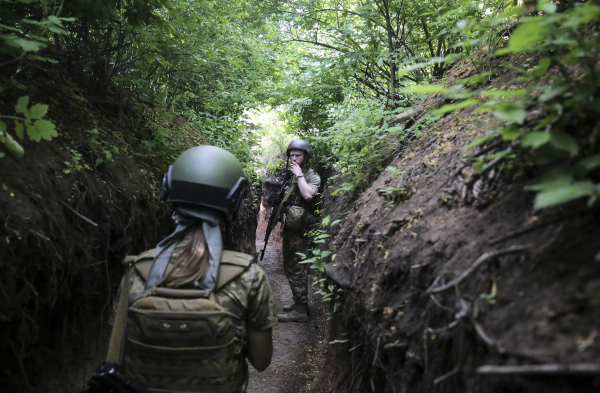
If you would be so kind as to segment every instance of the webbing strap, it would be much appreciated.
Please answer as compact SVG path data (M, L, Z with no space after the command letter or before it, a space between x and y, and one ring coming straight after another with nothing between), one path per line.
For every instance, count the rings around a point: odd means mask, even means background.
M225 347L232 344L235 340L234 335L234 331L224 336L215 338L202 338L202 339L193 337L189 339L178 337L171 339L162 337L158 338L142 337L143 341L151 345L161 346L173 348L181 347L183 345L191 346L192 345L200 347L211 347L216 348L221 347ZM137 341L141 341L137 334L131 331L127 334L130 338Z
M212 377L210 378L225 377L234 375L237 368L236 366L230 366L225 368L185 367L178 367L158 366L144 365L132 363L127 363L127 372L145 374L155 376L187 377Z
M237 381L224 385L216 385L204 384L200 385L196 384L192 385L180 384L163 384L149 383L145 385L154 392L166 392L171 393L175 392L206 393L239 393L243 384Z
M293 181L292 185L282 200L277 210L276 215L275 217L278 218L280 215L284 205L287 201L295 188L297 183ZM277 220L278 219L272 221L274 221L273 227L277 225Z
M128 351L134 356L139 356L151 358L185 359L227 359L235 356L234 346L232 345L222 348L169 348L147 345L128 338Z
M112 331L109 343L106 360L108 363L117 364L121 364L127 316L127 311L129 304L129 290L131 274L133 268L131 266L126 269L124 277L121 284L119 299Z
M152 287L150 293L151 296L155 296L160 297L178 299L193 299L202 298L209 299L211 291L209 290L182 289L176 288L172 288Z

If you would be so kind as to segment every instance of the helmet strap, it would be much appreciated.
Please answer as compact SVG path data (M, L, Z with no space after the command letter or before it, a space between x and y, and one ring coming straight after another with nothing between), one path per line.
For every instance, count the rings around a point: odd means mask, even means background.
M231 189L226 199L227 207L229 214L233 215L239 208L241 204L242 199L246 196L248 192L248 188L249 184L246 178L240 177L236 183Z
M171 193L171 179L172 165L170 165L168 169L168 172L164 175L161 189L160 194L160 200L165 201L167 201Z

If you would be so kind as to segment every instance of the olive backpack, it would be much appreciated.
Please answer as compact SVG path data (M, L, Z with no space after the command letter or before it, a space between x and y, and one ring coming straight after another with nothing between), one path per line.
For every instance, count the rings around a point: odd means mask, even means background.
M129 305L129 282L134 269L143 280L147 278L155 256L154 248L134 257L129 256L123 261L128 267L123 281L107 358L107 362L121 364L125 367L128 376L155 392L237 393L242 391L247 380L247 368L242 344L236 336L234 321L237 317L221 306L215 293L246 271L255 259L251 255L223 250L216 286L213 290L177 289L154 287L150 289L139 299Z

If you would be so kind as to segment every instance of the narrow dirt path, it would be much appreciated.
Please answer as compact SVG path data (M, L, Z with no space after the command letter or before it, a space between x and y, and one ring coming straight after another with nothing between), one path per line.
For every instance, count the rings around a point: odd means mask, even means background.
M271 393L314 392L314 382L319 362L319 344L323 343L324 338L323 327L326 316L322 304L309 284L309 296L312 312L308 323L279 323L273 330L274 350L272 363L266 371L259 373L250 366L250 380L248 388L248 393ZM282 267L281 238L279 232L273 231L264 259L258 263L266 272L273 290L277 311L281 312L283 305L292 303L292 294ZM261 209L257 232L257 251L263 247L264 232L268 212Z

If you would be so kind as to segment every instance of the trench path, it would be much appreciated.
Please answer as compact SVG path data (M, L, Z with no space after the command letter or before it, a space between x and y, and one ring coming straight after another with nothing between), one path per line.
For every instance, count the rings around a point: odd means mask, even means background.
M250 365L248 393L281 393L314 392L317 367L320 363L319 354L319 343L324 340L323 324L325 319L323 308L320 303L319 296L315 296L310 284L313 278L309 278L309 298L312 312L307 323L278 323L273 330L273 339L274 351L271 365L263 372L258 372ZM258 262L268 276L272 288L277 312L281 314L283 305L292 303L292 293L282 267L281 239L278 233L274 230L268 244L263 261ZM266 213L261 209L257 233L256 250L263 249L263 244Z

